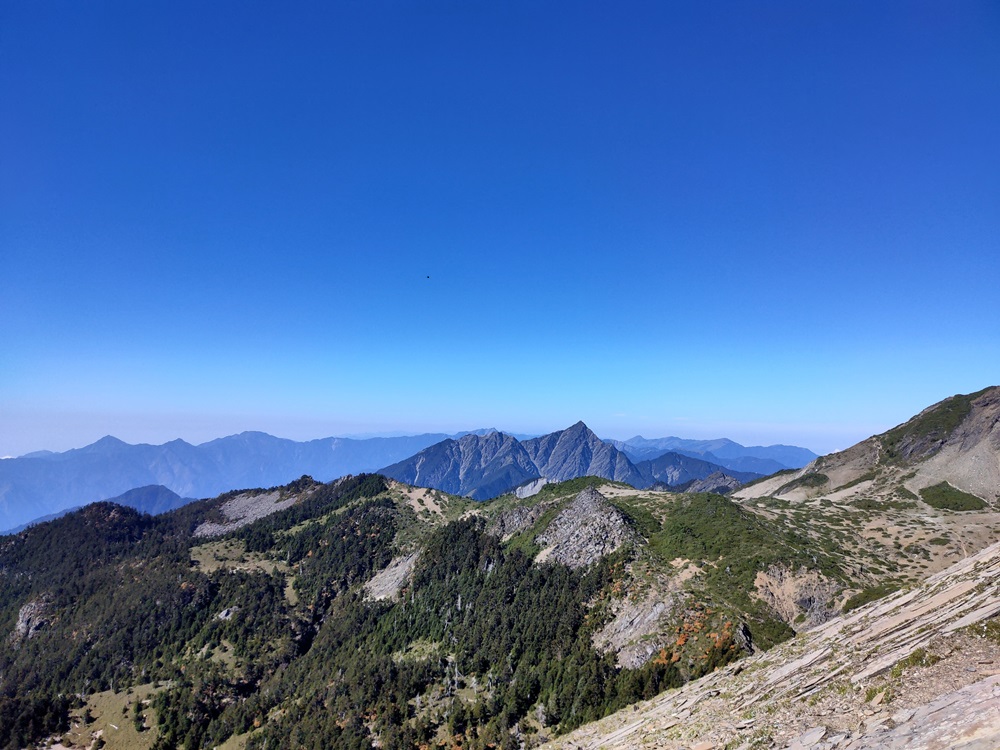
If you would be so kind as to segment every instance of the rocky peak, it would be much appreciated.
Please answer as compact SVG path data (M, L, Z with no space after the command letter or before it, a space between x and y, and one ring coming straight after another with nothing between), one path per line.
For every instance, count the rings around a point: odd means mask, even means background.
M636 541L636 536L622 513L612 505L595 488L587 488L581 492L558 514L544 531L536 537L536 544L543 548L537 559L538 563L548 560L565 564L572 568L584 567L617 550L622 546Z
M639 472L623 452L599 439L583 422L579 422L566 429L521 443L541 475L553 482L591 475L624 482L638 486L643 480Z

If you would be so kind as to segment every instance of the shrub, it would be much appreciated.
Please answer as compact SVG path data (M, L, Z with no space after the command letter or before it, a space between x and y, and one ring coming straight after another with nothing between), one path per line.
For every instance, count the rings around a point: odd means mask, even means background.
M981 510L986 507L986 503L977 496L962 491L945 482L924 488L919 491L924 502L934 508L953 511L966 511Z

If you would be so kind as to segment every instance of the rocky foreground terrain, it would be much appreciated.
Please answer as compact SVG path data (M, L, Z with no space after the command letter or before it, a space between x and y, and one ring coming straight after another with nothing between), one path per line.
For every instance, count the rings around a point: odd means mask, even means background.
M765 748L878 750L882 748L990 750L1000 747L1000 609L1000 544L995 544L921 583L830 621L772 649L736 663L644 703L637 704L548 744L546 748L649 748L705 750L716 748Z

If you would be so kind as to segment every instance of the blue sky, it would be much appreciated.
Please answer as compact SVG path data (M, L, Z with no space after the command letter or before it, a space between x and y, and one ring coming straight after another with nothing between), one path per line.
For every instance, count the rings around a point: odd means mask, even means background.
M420 2L252 3L8 2L0 3L0 455L80 446L109 433L131 442L200 441L252 428L298 439L352 433L450 431L485 426L541 434L583 419L602 436L730 437L744 443L796 443L825 453L892 426L943 397L1000 383L1000 8L995 2L777 2L743 3Z

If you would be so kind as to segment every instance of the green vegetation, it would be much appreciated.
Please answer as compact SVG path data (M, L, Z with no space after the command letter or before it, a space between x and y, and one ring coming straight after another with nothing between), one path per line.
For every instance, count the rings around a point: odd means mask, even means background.
M752 480L743 484L743 489L747 488L776 477L792 474L797 472L799 469L789 468L780 470L772 474Z
M702 493L682 496L671 509L660 530L649 537L649 551L666 562L677 558L710 561L701 578L701 584L712 599L727 603L735 609L749 614L755 642L765 648L791 637L794 633L786 624L774 618L755 597L751 596L757 572L780 566L795 570L803 567L816 570L833 579L843 578L840 568L826 551L816 549L809 539L778 524L770 523L723 496Z
M1000 617L995 616L976 624L968 626L959 632L967 632L973 635L984 638L1000 646Z
M621 498L614 498L610 503L624 514L632 526L643 538L648 539L662 530L662 524L650 510L635 502L630 502Z
M883 500L881 501L866 497L863 497L851 502L851 505L861 510L875 511L896 510L909 510L917 507L915 503L895 500Z
M973 401L990 389L985 389L975 393L964 395L956 395L882 435L883 459L886 463L897 463L929 455L938 446L964 421L971 411Z
M921 647L915 650L907 657L894 664L890 672L890 677L897 679L907 670L916 667L926 667L934 665L941 660L940 656L930 653L925 648Z
M854 595L847 600L842 608L842 613L846 614L851 611L864 605L882 598L899 590L899 585L890 582L877 585L864 590Z
M810 472L781 486L778 490L776 494L780 494L798 488L817 488L823 486L828 483L829 479L827 475L816 472Z
M874 480L876 476L876 472L874 470L870 470L858 476L857 478L835 488L833 491L838 491L850 488L858 485L864 482Z
M987 507L985 502L977 496L962 491L945 482L937 484L920 490L920 496L923 501L932 507L943 510L958 511L966 511L981 510Z
M410 748L447 741L467 749L516 746L516 731L538 731L537 715L545 715L544 732L564 731L728 662L739 654L733 618L691 596L682 626L692 645L684 654L664 652L640 669L618 669L614 655L595 651L591 637L607 620L632 552L624 550L578 572L558 564L533 565L530 554L534 536L578 490L605 480L586 479L551 487L540 499L548 506L528 534L505 545L486 533L481 519L419 521L411 505L379 477L361 476L322 486L306 477L281 492L308 495L298 504L209 542L191 535L206 518L220 519L221 498L154 518L105 503L2 540L0 554L0 629L11 633L23 605L33 601L40 623L33 637L0 644L0 748L21 748L48 734L65 731L74 702L63 696L100 694L122 706L112 721L158 749L216 747L240 735L251 748L360 748L377 741L386 747ZM390 602L366 602L361 584L388 565L403 537L423 551L401 598ZM661 550L686 543L644 503L630 499L618 504L638 531L656 539ZM681 510L685 521L720 562L726 553L693 518L708 508L719 523L737 507L718 496L694 496ZM750 621L761 646L789 635L757 608ZM122 692L142 684L146 705Z

